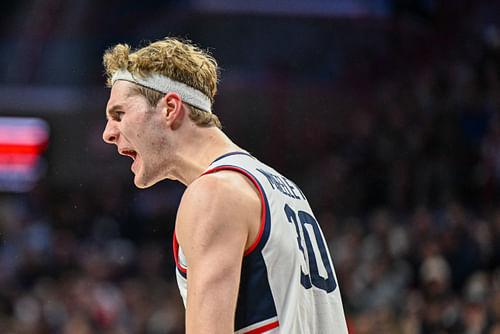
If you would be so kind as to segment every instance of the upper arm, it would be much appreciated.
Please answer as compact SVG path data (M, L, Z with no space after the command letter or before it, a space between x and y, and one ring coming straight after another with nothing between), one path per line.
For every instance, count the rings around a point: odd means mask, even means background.
M259 229L261 206L260 199L254 185L244 175L231 171L222 171L203 176L188 187L179 207L176 226L176 235L186 258L188 267L187 282L188 286L186 324L187 333L193 332L216 333L234 332L234 315L238 292L243 254L248 247L255 239Z

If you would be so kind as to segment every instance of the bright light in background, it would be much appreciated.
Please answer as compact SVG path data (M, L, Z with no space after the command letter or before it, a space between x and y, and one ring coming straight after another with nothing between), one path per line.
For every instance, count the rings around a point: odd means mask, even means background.
M21 192L25 192L31 190L44 171L45 163L41 156L47 147L49 142L49 125L43 120L38 118L12 117L0 117L0 191Z

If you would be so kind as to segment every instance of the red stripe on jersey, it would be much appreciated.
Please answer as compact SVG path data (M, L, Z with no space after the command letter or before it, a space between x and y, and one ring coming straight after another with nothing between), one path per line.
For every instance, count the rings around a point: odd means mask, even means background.
M175 228L174 230L173 237L173 247L174 257L176 265L180 271L181 269L181 271L186 274L187 272L187 270L180 265L178 259L178 255L179 245L176 236Z
M263 333L279 326L279 321L274 321L276 322L271 323L244 333L245 334L258 334Z
M237 167L231 166L221 166L207 171L200 176L200 177L207 174L218 171L223 170L232 170L237 171L247 176L255 185L259 192L261 201L262 209L260 230L257 238L250 248L243 254L246 256L252 252L257 246L263 234L266 216L265 201L263 191L260 187L256 179L249 173L244 170Z

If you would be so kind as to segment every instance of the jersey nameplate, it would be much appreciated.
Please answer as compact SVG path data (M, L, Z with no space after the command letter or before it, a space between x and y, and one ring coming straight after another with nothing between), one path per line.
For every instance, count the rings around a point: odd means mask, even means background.
M301 190L291 181L284 177L279 175L273 174L267 171L257 168L256 170L265 176L274 191L276 189L286 196L296 199L300 199L305 200L305 197ZM300 194L301 198L297 195L296 190Z

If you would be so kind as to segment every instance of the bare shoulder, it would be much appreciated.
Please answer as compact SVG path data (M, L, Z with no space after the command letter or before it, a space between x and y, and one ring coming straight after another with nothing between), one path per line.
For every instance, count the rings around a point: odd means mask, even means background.
M176 227L177 236L181 245L197 237L201 240L215 236L233 232L247 234L246 238L250 243L259 227L261 208L260 196L258 190L248 177L238 172L229 170L223 170L202 176L189 185L183 196L178 210Z
M227 196L232 198L239 197L242 199L250 199L253 197L257 200L259 199L257 189L250 179L244 175L242 173L230 170L224 170L204 175L196 180L187 188L182 200L182 201L203 200L212 200L223 199Z

